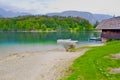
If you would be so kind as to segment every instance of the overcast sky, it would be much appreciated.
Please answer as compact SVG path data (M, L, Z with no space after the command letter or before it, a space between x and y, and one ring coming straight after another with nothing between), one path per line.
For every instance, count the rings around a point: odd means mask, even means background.
M119 16L118 15L120 16L120 0L0 0L0 8L3 8L7 10L11 10L21 12L29 12L35 14L44 14L54 12L60 12L68 10L72 10L83 11L95 13L106 14L115 15Z

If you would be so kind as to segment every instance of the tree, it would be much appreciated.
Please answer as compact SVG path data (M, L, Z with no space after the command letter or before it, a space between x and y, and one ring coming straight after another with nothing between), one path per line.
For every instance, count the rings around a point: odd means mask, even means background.
M96 22L93 26L93 28L97 28L96 27L99 23L97 20Z
M43 25L42 23L41 28L42 31L46 31L47 27L44 23Z
M65 17L55 16L51 17L47 16L32 16L28 15L30 16L21 16L13 18L1 18L0 21L0 30L3 31L3 30L8 31L8 30L11 31L28 31L35 30L50 31L54 30L57 31L72 31L87 30L91 30L92 28L91 24L86 20L79 17Z

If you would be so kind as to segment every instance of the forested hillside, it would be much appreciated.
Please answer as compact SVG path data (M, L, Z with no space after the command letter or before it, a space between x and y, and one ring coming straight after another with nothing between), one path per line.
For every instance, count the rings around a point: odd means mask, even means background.
M0 18L0 31L73 31L88 30L92 30L92 26L87 20L77 17L61 17L55 16L51 17L45 16L18 16L20 17L10 18Z

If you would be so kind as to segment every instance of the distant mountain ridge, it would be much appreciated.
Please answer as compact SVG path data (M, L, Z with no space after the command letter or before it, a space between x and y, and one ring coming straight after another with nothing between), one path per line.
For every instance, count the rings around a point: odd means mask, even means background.
M97 21L102 21L104 19L108 19L113 17L114 16L103 14L93 14Z
M57 13L49 13L45 15L52 16L56 16L54 15L59 16L66 16L66 17L70 16L75 17L79 17L83 18L87 20L92 24L95 24L97 20L98 22L99 20L99 22L104 19L108 19L113 17L112 16L103 14L93 14L89 12L75 11L63 11L65 12Z
M50 16L55 16L53 15L60 16L66 16L66 17L70 16L75 17L79 17L83 18L87 20L92 24L95 24L97 20L98 22L99 20L99 22L104 19L108 19L114 17L110 15L100 14L93 14L89 12L77 11L63 11L65 12L57 13L49 13L45 15ZM29 13L20 12L22 13L18 12L8 11L1 8L0 9L0 17L4 17L5 18L10 17L14 17L28 15L33 15Z
M15 17L24 15L28 15L28 13L22 13L10 11L5 10L0 8L0 16L7 18L8 17Z
M0 17L1 18L2 18L1 14Z

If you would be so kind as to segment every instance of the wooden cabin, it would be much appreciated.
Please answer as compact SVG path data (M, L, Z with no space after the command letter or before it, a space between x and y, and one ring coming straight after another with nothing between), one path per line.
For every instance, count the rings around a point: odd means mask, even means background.
M105 42L109 39L113 40L120 39L120 17L115 17L113 18L107 19L100 22L98 26L95 28L103 31L102 32L101 36L102 42Z

